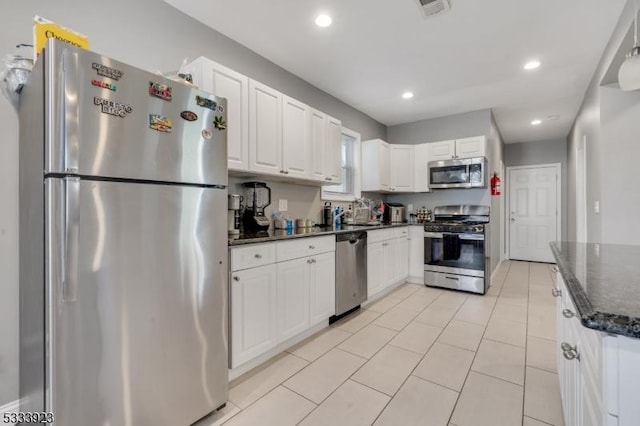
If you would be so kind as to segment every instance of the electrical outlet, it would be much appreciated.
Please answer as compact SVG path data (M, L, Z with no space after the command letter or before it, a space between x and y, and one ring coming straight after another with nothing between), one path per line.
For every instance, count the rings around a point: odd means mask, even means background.
M409 213L412 213L413 211L413 204L408 204L407 208Z
M595 214L599 214L600 212L600 206L599 201L595 201L594 204L594 210Z
M284 212L288 210L288 201L285 199L280 199L279 202L278 206L278 210L281 212Z

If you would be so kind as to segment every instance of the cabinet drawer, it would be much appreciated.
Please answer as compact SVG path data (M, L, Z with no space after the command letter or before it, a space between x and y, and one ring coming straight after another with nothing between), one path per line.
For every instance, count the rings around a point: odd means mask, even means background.
M244 247L232 248L230 257L231 259L231 271L236 271L260 266L275 263L276 257L275 243L268 243L266 244L252 244Z
M398 227L396 228L392 228L387 230L388 234L387 235L387 239L404 238L408 238L408 227Z
M379 230L367 231L367 243L369 244L378 242L383 241L389 239L388 236L388 230L386 229L383 229Z
M280 262L327 252L335 251L335 235L328 235L328 236L308 238L302 238L289 241L276 242L276 258L278 262Z

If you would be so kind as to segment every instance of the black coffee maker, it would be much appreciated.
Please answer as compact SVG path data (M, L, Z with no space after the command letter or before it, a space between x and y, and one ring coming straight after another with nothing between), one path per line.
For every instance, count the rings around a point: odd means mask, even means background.
M265 215L265 208L271 204L271 189L263 182L246 182L242 184L244 191L244 195L243 199L245 203L243 215L243 227L245 233L254 233L267 231L270 225L270 221Z

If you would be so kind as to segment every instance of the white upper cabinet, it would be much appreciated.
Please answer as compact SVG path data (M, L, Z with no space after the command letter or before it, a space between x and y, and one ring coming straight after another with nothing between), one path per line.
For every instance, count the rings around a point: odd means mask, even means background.
M261 175L278 176L287 181L300 180L331 185L340 184L342 179L342 128L341 121L312 108L272 88L206 58L201 57L185 67L192 74L194 83L203 89L227 100L228 167L230 171L251 172Z
M312 179L319 181L325 181L325 150L325 144L327 132L327 115L311 107L309 115L310 117L310 149L311 175Z
M391 192L412 192L414 189L414 170L415 166L414 161L414 145L402 145L392 144L390 147L390 174L391 172L390 189Z
M428 153L429 161L436 161L452 159L457 159L479 157L484 157L486 154L486 136L478 136L476 137L472 137L454 140L434 142L428 144Z
M282 175L282 120L281 114L282 110L282 97L281 93L257 81L249 80L249 126L250 170L266 174Z
M482 157L486 156L486 136L478 136L476 137L472 137L460 139L456 139L456 158L465 158Z
M390 148L388 143L379 139L375 139L362 142L362 178L361 183L362 187L362 191L381 191L385 192L390 191L391 185Z
M428 163L430 160L428 156L428 146L427 142L422 144L414 145L414 169L413 192L428 192L430 191L428 183Z
M333 184L340 184L342 180L342 126L341 121L329 116L327 116L325 148L325 154L324 158L325 164L325 180Z
M228 168L232 170L245 171L249 169L249 146L248 89L249 79L245 76L204 57L200 57L187 66L187 71L192 74L194 83L204 90L213 94L227 99L227 123L229 123L227 130L227 144Z
M306 179L311 177L309 160L310 142L310 108L306 105L283 94L282 109L282 171L289 177L296 177Z
M455 158L455 140L446 141L434 142L428 144L428 153L429 161L435 161L446 160Z

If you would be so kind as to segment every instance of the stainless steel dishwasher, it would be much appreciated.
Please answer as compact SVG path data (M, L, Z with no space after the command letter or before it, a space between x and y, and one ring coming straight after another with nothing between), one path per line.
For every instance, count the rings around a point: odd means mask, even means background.
M367 232L351 232L353 233L336 234L336 309L335 317L339 317L344 314L356 308L367 299Z

